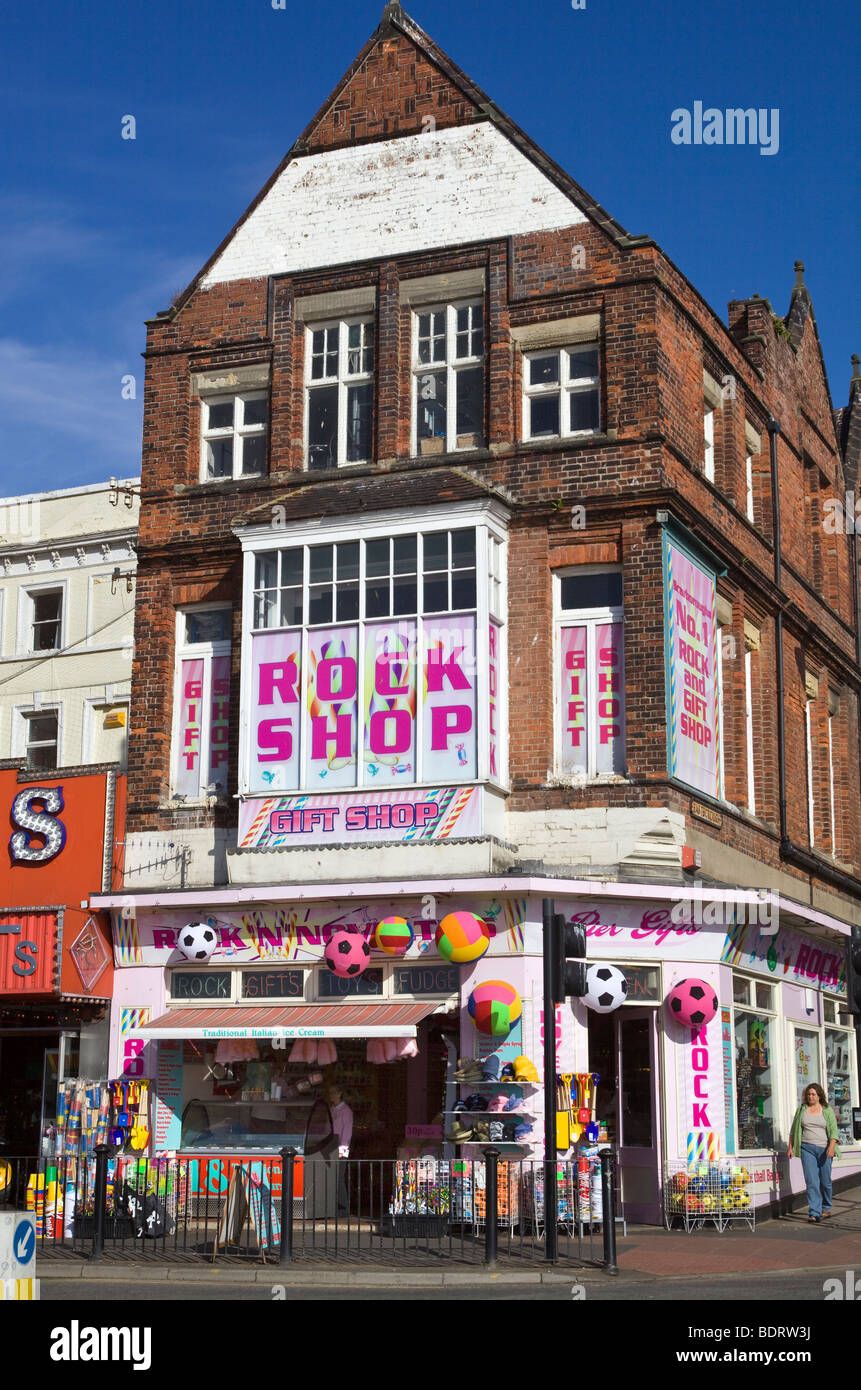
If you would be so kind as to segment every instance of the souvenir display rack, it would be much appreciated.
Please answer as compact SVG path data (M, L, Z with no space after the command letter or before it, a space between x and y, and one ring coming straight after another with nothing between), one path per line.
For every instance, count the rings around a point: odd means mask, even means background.
M735 1225L747 1225L752 1231L755 1227L755 1210L750 1189L751 1178L748 1170L730 1157L718 1161L689 1165L685 1160L668 1160L665 1165L663 1197L665 1227L669 1229L683 1227L686 1233L712 1223L719 1232Z

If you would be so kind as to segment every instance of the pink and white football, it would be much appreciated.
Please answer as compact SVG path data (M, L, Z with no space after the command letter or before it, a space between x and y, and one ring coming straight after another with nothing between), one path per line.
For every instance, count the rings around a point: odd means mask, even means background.
M670 1014L684 1026L694 1028L704 1027L714 1018L718 1008L718 999L712 986L699 979L691 977L683 980L674 986L668 995L667 1002Z
M367 943L359 933L342 930L334 932L325 950L324 959L329 971L339 978L354 978L362 974L368 965L370 954L370 949Z

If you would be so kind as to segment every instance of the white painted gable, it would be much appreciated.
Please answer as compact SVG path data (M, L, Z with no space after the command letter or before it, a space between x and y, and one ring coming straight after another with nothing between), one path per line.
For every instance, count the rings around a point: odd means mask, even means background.
M547 178L490 121L361 146L327 151L291 161L203 278L204 287L227 281L300 271L517 234L575 225L587 220L581 210Z

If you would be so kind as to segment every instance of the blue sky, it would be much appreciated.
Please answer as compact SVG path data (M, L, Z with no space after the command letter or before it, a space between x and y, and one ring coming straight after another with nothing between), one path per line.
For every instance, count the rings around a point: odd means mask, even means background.
M335 0L274 10L270 0L211 0L197 6L169 0L91 0L84 6L46 2L4 10L0 51L0 490L16 492L71 486L139 471L144 318L165 307L211 254L334 86L379 21L383 0ZM799 0L729 0L708 9L682 0L653 5L626 0L546 1L534 7L515 0L418 0L406 10L501 107L631 232L651 234L725 320L727 300L759 293L785 314L797 257L805 262L835 405L846 401L851 352L861 351L857 137L861 113L857 68L861 23L857 0L834 0L821 10ZM779 108L780 148L772 157L749 147L675 145L670 141L671 112L699 101L714 107ZM122 400L121 377L137 376L137 399ZM135 116L136 140L121 139L122 117Z

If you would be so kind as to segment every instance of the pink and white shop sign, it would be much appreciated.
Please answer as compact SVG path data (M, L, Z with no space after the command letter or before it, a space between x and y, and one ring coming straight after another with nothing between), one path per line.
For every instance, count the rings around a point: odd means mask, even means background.
M244 801L240 806L238 848L289 848L305 845L349 844L394 842L413 843L465 838L481 835L483 824L483 792L477 787L440 787L415 790L403 789L315 795L276 795Z
M615 957L693 961L719 961L726 939L726 928L722 925L698 923L685 913L686 920L678 921L680 914L672 902L662 905L651 902L596 903L573 899L557 899L557 909L567 919L584 925L587 939L587 959L595 961ZM528 949L533 949L533 935L539 928L528 931Z
M757 923L743 923L729 929L721 958L722 962L769 978L775 982L781 982L845 995L845 954L842 944L817 940L793 928L781 926L771 935Z
M695 561L664 533L665 635L668 732L668 766L670 775L715 798L720 796L720 779L716 669L717 659L716 584L714 573Z
M311 964L319 961L334 930L350 928L362 933L371 946L377 923L388 916L404 917L412 926L415 938L402 962L408 965L441 963L435 944L437 917L461 909L471 910L489 924L491 933L488 956L523 955L526 900L514 898L498 899L444 900L427 897L376 900L372 902L334 901L251 908L225 908L214 913L202 907L179 910L142 909L133 922L114 922L115 959L117 966L182 964L177 945L179 932L191 920L205 920L216 928L219 943L207 964L214 966L255 964L289 960ZM382 965L388 958L372 949L372 964Z
M301 632L265 633L253 636L248 711L249 720L248 785L252 792L392 787L419 783L466 782L477 777L477 676L476 625L474 615L425 619L420 633L415 619L366 624L360 641L359 625L349 624L308 632L304 671Z

